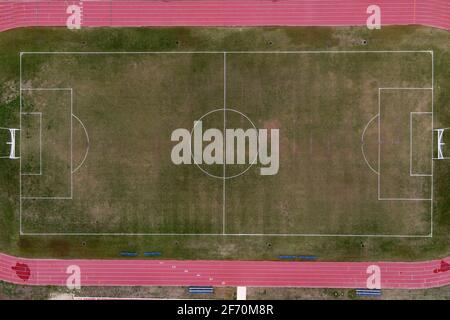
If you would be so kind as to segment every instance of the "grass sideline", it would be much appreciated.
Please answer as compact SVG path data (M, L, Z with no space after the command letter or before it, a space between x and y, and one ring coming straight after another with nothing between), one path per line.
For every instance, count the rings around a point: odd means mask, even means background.
M58 299L71 299L73 295L80 297L107 297L111 298L158 299L210 299L227 300L236 299L236 287L216 287L212 295L189 294L187 287L96 287L82 287L80 290L72 291L64 287L46 286L34 286L18 285L7 283L0 281L0 300L29 299L37 300ZM372 300L446 300L450 299L450 286L440 287L441 288L407 290L385 289L382 290L382 296L378 298L364 297L357 297L354 289L329 288L325 289L313 288L271 288L251 287L247 288L247 299L252 300Z
M2 107L0 114L3 126L17 124L17 70L17 52L22 51L113 51L218 50L314 50L434 50L436 59L435 73L437 88L435 95L436 117L445 125L446 114L442 105L449 94L446 90L446 74L448 67L448 48L443 44L448 43L449 33L444 31L419 27L387 27L380 31L370 32L362 28L292 28L196 29L90 29L74 32L61 29L27 29L13 30L0 34L0 42L3 70L0 74ZM444 227L449 224L448 201L444 195L449 186L444 182L449 170L444 162L435 163L436 173L439 177L435 183L436 196L435 211L435 235L430 239L318 238L276 238L272 237L250 238L205 238L196 236L188 237L124 237L117 239L105 236L97 237L19 237L17 233L17 174L17 163L5 162L0 169L2 203L6 209L0 217L0 249L8 253L30 256L69 257L117 257L120 250L153 251L163 251L163 258L270 259L275 259L279 254L296 253L317 255L323 260L424 259L447 255L449 238ZM368 40L368 45L362 45L362 39ZM31 64L27 70L33 72ZM11 38L16 39L13 45Z

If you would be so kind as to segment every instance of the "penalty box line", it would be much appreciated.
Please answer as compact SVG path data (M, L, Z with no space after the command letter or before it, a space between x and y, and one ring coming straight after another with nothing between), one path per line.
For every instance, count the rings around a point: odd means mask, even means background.
M432 60L432 78L434 79L434 67L433 50L308 50L295 50L293 51L137 51L129 52L125 51L113 52L98 52L54 51L20 52L20 91L26 90L22 88L22 57L26 54L30 55L37 54L66 54L83 55L148 54L224 54L224 110L226 107L226 54L326 54L342 54L346 53L350 54L375 53L426 53L431 54ZM279 233L225 233L226 204L226 183L225 178L223 184L223 213L222 233L119 233L79 233L75 232L69 233L24 233L22 227L22 199L26 199L21 194L22 187L21 174L20 177L20 234L34 236L91 236L157 236L277 236L288 237L292 236L309 237L374 237L397 238L419 238L432 237L432 233L427 235L409 235L387 234L325 234L303 233L291 233L287 234ZM73 181L72 177L73 171L73 167L72 140L71 143L71 195L67 198L58 198L61 199L73 199ZM44 90L58 90L71 89L71 114L73 114L72 106L73 102L72 88L40 88ZM22 94L20 94L20 110L22 110ZM72 139L72 116L71 118L71 141ZM20 173L23 165L20 162ZM45 199L59 199L50 197ZM224 126L227 122L224 118ZM416 88L419 89L430 89L428 88ZM397 199L385 199L388 200L399 200ZM427 199L417 199L422 201ZM20 129L21 127L21 118L20 120ZM378 119L379 124L381 119ZM433 86L434 80L432 81Z
M426 237L432 238L433 236L434 225L433 220L434 214L433 210L434 196L434 133L434 52L430 50L431 58L431 87L421 88L378 88L378 156L378 172L380 173L378 176L378 200L393 201L430 201L430 234ZM381 124L381 90L396 90L394 89L413 90L431 90L431 156L431 176L430 174L431 183L430 190L431 194L430 199L408 199L388 198L380 199L380 179L381 175L380 166L381 142L381 130L380 132Z
M20 88L20 97L23 91L70 91L70 143L69 141L70 149L70 181L69 186L70 188L68 196L57 196L53 197L49 196L22 196L22 190L20 190L20 199L39 200L73 200L73 118L73 88ZM42 175L42 141L40 141L41 146L40 149L40 158L41 168L40 175ZM22 165L20 165L20 176L34 175L38 174L27 174L22 173ZM22 115L33 114L33 113L22 112L22 107L19 115L22 117ZM22 156L22 143L20 143L20 153ZM41 127L42 125L42 112L39 112L41 119ZM42 129L40 132L40 140L42 137ZM22 127L20 127L20 131L22 131ZM20 163L22 159L21 157Z
M378 183L378 200L381 201L429 201L433 202L433 182L431 183L430 190L431 198L413 198L391 197L381 197L381 92L384 90L431 90L433 97L434 93L433 86L429 87L422 87L424 88L416 87L379 87L378 90L378 148L378 171L379 173L377 177ZM433 119L433 99L431 97L432 103L431 108L432 108L431 112L410 112L410 144L411 142L411 113L424 113L431 114ZM432 141L431 150L433 156L434 150L433 143ZM432 178L433 174L433 167L432 170L432 174L428 175L424 175ZM411 169L411 164L412 160L410 151L410 171ZM430 209L432 212L432 204ZM431 82L434 82L433 78ZM433 133L433 128L431 130Z
M23 231L22 214L23 205L22 200L73 200L73 88L22 88L22 52L20 55L20 80L19 87L20 85L19 104L19 123L20 155L22 155L22 115L35 114L31 112L30 113L22 111L23 107L23 101L22 92L31 91L70 91L70 166L70 179L69 188L70 186L69 196L57 196L53 197L35 196L23 196L22 191L22 176L31 174L22 174L22 156L19 160L19 235L25 235L27 234ZM40 115L40 123L41 127L40 132L40 175L42 175L42 112L35 112Z

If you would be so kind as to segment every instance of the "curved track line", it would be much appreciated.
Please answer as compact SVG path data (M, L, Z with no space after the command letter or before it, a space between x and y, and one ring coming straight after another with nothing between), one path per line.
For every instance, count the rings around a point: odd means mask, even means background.
M81 125L85 133L86 138L87 142L87 146L85 154L81 163L71 172L74 173L81 168L85 161L88 155L90 146L90 141L88 133L86 128L83 122L74 114L72 114L72 118L73 116Z
M374 169L370 164L367 159L364 150L364 136L367 129L371 123L375 118L379 117L379 114L377 114L373 117L372 117L366 125L362 133L361 138L361 150L364 160L369 168L376 174L379 175L379 172Z

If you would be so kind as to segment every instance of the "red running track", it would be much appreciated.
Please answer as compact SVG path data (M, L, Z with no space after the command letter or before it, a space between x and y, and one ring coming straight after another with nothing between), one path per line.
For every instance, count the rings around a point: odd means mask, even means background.
M68 15L66 11L68 4L82 5L82 27L186 26L364 26L367 18L366 8L371 4L380 5L382 25L402 25L417 24L450 29L450 0L351 0L347 1L333 0L169 0L127 1L123 0L73 1L54 0L50 1L0 1L0 31L21 27L36 26L65 26ZM347 263L341 262L196 261L144 260L67 260L23 259L0 254L0 279L11 283L35 285L65 285L67 277L66 270L69 265L78 265L81 269L81 284L88 286L174 285L255 286L331 287L360 288L366 287L367 267L374 264L381 268L381 288L425 288L436 287L450 284L450 270L449 259L421 262L378 262L374 263L362 262Z
M68 5L73 4L82 5L82 27L103 27L107 26L120 27L153 26L358 26L365 25L368 15L365 11L370 4L377 4L381 9L381 25L402 25L417 24L450 29L450 0L286 0L149 0L145 1L123 0L92 0L76 1L54 0L22 0L11 1L0 0L0 31L19 27L38 26L65 26L68 15L66 11Z
M450 284L450 258L423 262L302 262L268 261L216 261L144 260L72 260L28 259L12 257L4 254L0 254L0 280L18 284L65 286L68 275L66 271L69 265L77 265L81 269L81 286L188 286L192 285L213 286L255 286L290 287L365 288L368 275L366 271L368 266L373 265L379 266L381 271L381 288L407 288L412 289L438 287Z

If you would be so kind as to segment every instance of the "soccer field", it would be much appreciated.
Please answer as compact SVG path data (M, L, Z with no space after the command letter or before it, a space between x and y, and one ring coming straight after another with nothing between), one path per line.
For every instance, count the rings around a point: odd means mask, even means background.
M169 234L236 235L308 235L431 236L432 127L433 51L295 51L249 52L167 52L129 53L125 52L21 53L21 110L23 143L21 147L21 230L23 234L126 234L165 235ZM245 163L175 164L171 160L171 133L178 128L192 129L194 121L202 119L202 135L208 128L279 129L279 169L273 175L261 175L259 165L247 157ZM203 141L201 149L211 143Z
M449 234L444 232L448 218L445 180L448 175L447 162L438 160L436 129L445 127L448 112L443 110L448 92L448 49L439 45L450 38L445 31L427 34L428 28L386 28L364 44L356 41L366 36L360 28L329 29L317 38L309 34L308 28L245 30L200 29L186 33L186 29L136 30L115 30L111 39L101 39L102 30L80 31L61 43L57 38L69 35L69 31L46 30L55 40L45 44L25 44L30 34L25 30L8 32L1 43L8 43L8 34L18 33L24 40L6 53L4 79L18 88L14 101L15 111L4 115L2 126L19 128L17 148L21 159L7 164L15 174L2 174L10 196L1 198L11 213L2 220L4 227L3 243L13 243L11 251L34 255L114 256L121 250L156 250L176 258L275 258L281 254L314 254L325 258L360 259L367 257L427 257L431 252L444 254ZM157 44L137 47L133 39L149 35ZM190 133L188 147L179 152L182 141L176 132ZM415 33L426 39L420 44L411 42ZM228 137L240 131L245 133L244 139ZM177 45L189 43L181 48L167 48L169 42ZM259 139L267 133L267 146ZM174 154L182 158L182 163L174 162ZM256 38L254 46L244 42Z

